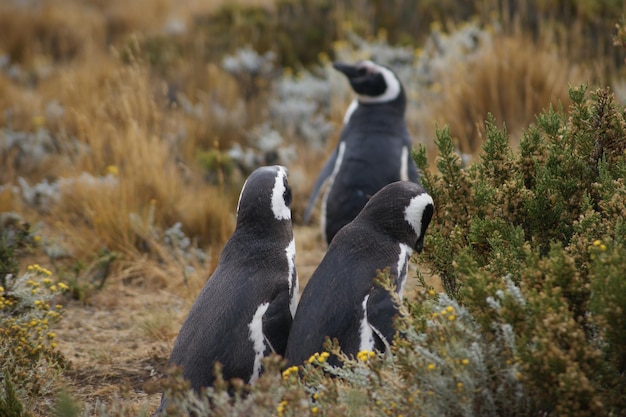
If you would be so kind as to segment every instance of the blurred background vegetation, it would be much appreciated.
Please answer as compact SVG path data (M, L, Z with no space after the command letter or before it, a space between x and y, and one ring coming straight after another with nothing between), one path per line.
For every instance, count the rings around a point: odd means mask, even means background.
M2 234L1 309L4 318L26 313L11 334L27 341L3 345L21 364L0 388L0 405L16 392L24 405L42 415L49 414L53 385L40 382L60 378L90 406L95 398L77 387L103 384L92 375L101 372L114 388L96 398L108 401L121 391L112 355L104 350L81 358L80 347L70 343L70 328L59 329L58 346L27 319L44 319L47 301L23 295L45 277L26 268L36 262L51 269L54 282L67 283L68 291L53 294L55 300L75 306L65 312L71 324L99 317L85 307L112 311L107 321L124 324L129 310L142 317L130 325L128 337L146 347L125 363L127 368L149 357L137 380L153 379L162 369L182 316L213 268L225 241L231 234L239 189L247 174L258 165L280 163L288 166L294 193L294 214L299 263L303 282L324 249L316 230L299 225L304 202L323 161L336 143L344 111L352 97L348 84L329 67L332 60L373 59L391 66L402 79L409 97L407 120L416 145L423 144L424 159L459 157L459 172L469 169L487 153L484 147L496 126L506 125L507 152L525 152L527 165L540 166L534 158L551 153L524 137L538 124L553 139L561 134L574 107L585 121L579 96L570 94L570 86L610 87L602 106L617 106L609 118L590 104L598 130L610 120L617 125L626 97L626 58L625 3L619 0L520 1L398 0L248 0L239 2L183 0L8 0L0 3L0 202ZM588 172L580 175L580 161L557 171L521 169L528 188L543 199L532 204L520 196L512 218L520 228L519 244L530 241L540 257L553 256L550 247L556 241L568 246L585 197L560 184L561 175L584 179L594 209L603 204L593 183L609 189L607 173L601 181ZM487 320L475 310L488 294L467 295L461 284L473 268L490 269L486 262L502 230L487 221L472 225L458 212L458 221L467 223L474 253L458 242L444 242L452 216L434 226L441 234L421 261L432 271L432 284L464 303L477 320ZM600 161L606 150L622 149L623 132L612 126L608 142L571 155ZM525 385L536 394L546 390L530 378L544 376L545 369L535 363L542 349L526 353ZM571 303L576 321L589 309L599 312L601 302L588 295L589 280L578 281L583 299ZM609 313L605 327L619 348L622 321ZM495 187L510 165L483 168ZM504 263L521 283L520 254ZM575 258L576 267L592 269L597 276L602 266ZM444 252L475 259L459 267ZM57 356L61 352L76 359L76 368L61 372L69 363ZM141 404L141 384L133 381L134 405ZM32 366L51 373L32 376L26 362L32 356ZM618 259L624 242L614 242L608 251ZM85 344L101 345L102 339L84 332ZM533 189L532 175L543 175L542 190ZM480 183L478 201L488 201L487 187ZM437 129L446 126L449 143L437 138ZM435 175L444 167L432 163L423 169ZM497 289L486 276L476 286ZM613 350L607 354L623 368L623 359ZM620 286L610 278L602 291ZM553 119L538 115L546 111L561 115ZM539 238L533 236L543 229L555 231ZM86 368L88 362L103 365L95 369ZM545 157L558 162L566 155ZM15 321L2 321L6 331ZM533 265L547 275L545 265ZM106 341L117 338L115 328ZM27 345L31 356L18 349Z

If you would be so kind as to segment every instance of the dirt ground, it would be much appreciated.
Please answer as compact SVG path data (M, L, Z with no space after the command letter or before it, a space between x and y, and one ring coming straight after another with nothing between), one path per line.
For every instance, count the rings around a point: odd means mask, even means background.
M196 282L189 285L191 289L184 291L174 288L170 290L148 291L142 288L120 284L109 286L91 298L89 304L74 301L66 305L64 317L56 330L59 348L73 365L66 373L66 385L72 397L80 401L83 407L93 408L98 401L108 404L117 396L136 412L146 409L152 413L159 404L160 394L147 395L145 383L151 381L156 381L164 369L178 330L203 283ZM294 232L297 244L296 264L302 289L324 255L326 247L320 236L319 227L315 226L294 226ZM406 288L414 287L417 280L410 277Z

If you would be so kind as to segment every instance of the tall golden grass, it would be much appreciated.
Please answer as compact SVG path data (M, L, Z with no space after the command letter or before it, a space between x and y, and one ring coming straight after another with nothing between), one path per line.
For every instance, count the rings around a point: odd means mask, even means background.
M592 73L590 69L574 63L553 45L534 42L521 34L503 36L494 36L492 45L485 47L470 61L457 63L443 73L441 82L442 92L439 98L429 105L429 109L439 126L450 125L451 134L457 139L459 150L466 154L473 155L479 152L485 132L485 121L489 112L494 116L498 124L505 124L513 141L519 140L522 129L535 121L535 116L550 106L567 108L570 102L568 95L568 85L577 85L582 82L589 82Z

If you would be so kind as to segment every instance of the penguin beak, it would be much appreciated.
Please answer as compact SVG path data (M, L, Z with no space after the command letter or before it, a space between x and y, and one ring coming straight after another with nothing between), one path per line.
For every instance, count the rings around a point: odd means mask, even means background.
M424 243L424 238L422 235L417 241L414 248L417 253L419 254L422 252Z
M333 67L337 70L341 72L347 77L350 79L363 75L359 69L358 67L352 65L346 64L339 62L334 62Z

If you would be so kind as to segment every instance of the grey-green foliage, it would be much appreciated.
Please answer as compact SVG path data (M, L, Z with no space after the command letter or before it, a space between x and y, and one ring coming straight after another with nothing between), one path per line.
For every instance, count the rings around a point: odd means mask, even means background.
M496 319L487 301L503 289L502 276L507 275L519 286L528 303L521 305L504 300L501 313L516 335L523 382L536 412L551 415L617 415L624 410L624 332L623 307L626 295L622 279L626 264L625 240L626 192L624 177L626 166L626 126L624 109L606 88L588 93L584 87L570 89L571 106L567 111L550 108L538 116L535 124L526 129L518 150L511 149L505 129L498 129L493 118L488 119L486 140L480 160L466 170L453 150L450 133L445 128L438 133L439 158L437 162L438 173L429 172L425 149L418 150L414 157L424 173L422 181L435 200L436 213L425 244L428 249L422 257L442 279L446 291L468 307L488 335Z

